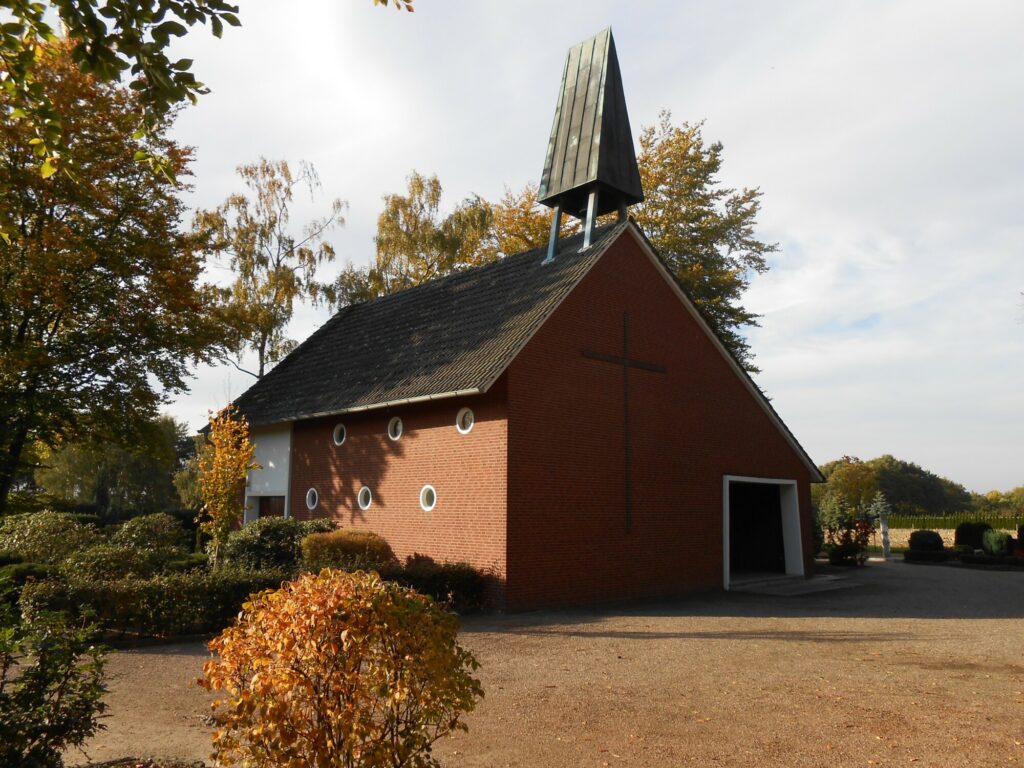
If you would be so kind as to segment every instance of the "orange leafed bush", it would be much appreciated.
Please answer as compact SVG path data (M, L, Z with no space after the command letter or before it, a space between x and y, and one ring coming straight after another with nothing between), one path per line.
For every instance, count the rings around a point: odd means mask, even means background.
M326 569L318 574L308 574L258 595L245 606L237 622L209 644L218 657L205 663L201 686L228 694L213 704L221 726L214 735L214 756L219 764L239 763L256 768L283 766L320 768L437 767L430 748L438 738L466 727L461 719L484 693L472 674L479 666L474 657L457 643L458 620L429 599L397 584L382 581L376 574Z

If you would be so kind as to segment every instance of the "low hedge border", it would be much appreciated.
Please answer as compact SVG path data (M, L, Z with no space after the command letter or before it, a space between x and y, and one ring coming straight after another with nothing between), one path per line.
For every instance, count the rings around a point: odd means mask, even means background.
M53 579L27 582L22 588L19 603L23 615L30 616L46 611L61 611L77 617L86 617L98 625L104 636L118 638L127 636L146 637L163 637L213 633L229 625L252 593L279 586L287 575L281 571L250 571L225 569L213 572L198 570L160 575L148 578L133 578L79 582L64 582Z

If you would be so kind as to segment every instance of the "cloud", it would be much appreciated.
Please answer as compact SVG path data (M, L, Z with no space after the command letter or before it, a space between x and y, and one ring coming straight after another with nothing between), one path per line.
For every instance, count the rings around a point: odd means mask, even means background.
M329 196L349 200L348 225L333 238L342 261L368 262L381 195L401 190L411 169L439 174L450 206L473 192L490 197L538 178L566 48L611 23L614 29L634 133L669 107L677 120L705 120L704 137L725 143L722 181L733 186L759 186L764 194L760 234L781 246L768 274L753 278L746 302L764 318L749 336L762 371L759 381L812 456L821 462L848 452L868 457L889 451L981 490L1021 485L1020 438L1024 417L1024 230L1019 211L1024 195L1024 58L1018 54L1024 7L1017 3L703 3L519 2L496 9L480 3L424 3L413 15L373 8L369 0L342 3L319 0L297 6L258 1L244 5L243 26L219 41L193 33L181 47L214 92L181 117L177 135L198 147L193 205L213 206L237 187L232 168L262 155L315 162ZM224 367L200 372L190 395L178 399L171 410L196 426L206 410L247 387L245 376ZM306 308L297 313L290 333L302 339L327 317L325 311ZM304 199L296 207L296 222L320 209Z

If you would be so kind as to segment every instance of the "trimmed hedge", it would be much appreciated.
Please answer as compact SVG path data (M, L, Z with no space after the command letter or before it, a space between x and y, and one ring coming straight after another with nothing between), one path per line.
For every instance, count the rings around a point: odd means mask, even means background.
M31 581L40 581L48 579L54 575L54 570L51 566L35 563L15 563L0 567L0 603L5 603L11 606L17 605L24 586Z
M147 577L159 572L176 551L147 549L103 543L70 554L58 567L67 577L80 580L97 580L118 579L130 576Z
M317 572L324 568L339 568L347 571L364 570L382 570L397 563L394 553L386 540L373 532L360 530L345 529L322 533L314 533L307 536L301 542L302 559L303 567L311 571Z
M225 562L241 567L255 570L272 569L283 569L291 571L297 569L302 555L301 542L308 535L320 532L333 531L336 525L329 519L302 521L291 518L267 517L247 523L240 529L229 534L223 553Z
M15 552L28 562L47 563L58 563L72 553L98 543L102 538L94 526L79 522L73 514L48 511L8 516L0 520L0 549Z
M187 553L193 538L189 531L174 517L165 513L156 513L129 519L119 526L111 538L113 544L138 549L158 549L172 550L179 556Z
M898 514L889 516L888 520L890 528L910 529L954 529L964 522L975 524L984 523L996 529L1014 530L1024 522L1024 515L963 513L951 515L902 515Z
M438 602L459 613L467 613L479 611L485 606L489 582L489 576L465 562L445 563L440 564L426 556L415 554L407 558L405 567L382 575L386 578L410 587L423 594L430 595Z
M287 575L280 571L256 572L226 568L215 572L201 571L158 575L147 579L132 578L100 581L64 582L49 580L25 583L18 602L24 615L29 618L46 611L62 611L76 617L86 615L108 636L121 637L125 635L163 637L216 632L229 625L252 593L279 586Z
M1007 555L1012 555L1013 551L1013 538L1008 534L1001 531L989 530L985 530L982 536L982 547L986 553L997 557Z
M985 531L992 530L992 526L988 522L968 521L961 523L956 527L954 541L955 545L966 545L971 547L976 550L983 547L982 539Z
M209 559L206 553L188 553L190 554L168 561L165 565L163 570L167 573L175 573L207 568L209 564Z
M915 530L910 534L909 541L909 549L920 552L942 552L944 548L944 543L940 534L935 531L929 530Z
M827 544L825 548L828 556L829 563L835 565L861 565L866 561L867 557L866 553L860 545L854 542L844 544Z
M8 550L0 550L0 566L4 566L24 562L24 558L16 552Z

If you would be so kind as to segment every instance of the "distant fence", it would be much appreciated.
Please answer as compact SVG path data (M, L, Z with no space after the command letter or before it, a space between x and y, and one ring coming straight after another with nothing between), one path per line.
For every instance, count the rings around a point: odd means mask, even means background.
M1024 515L1001 515L962 514L945 516L926 516L892 515L888 518L890 528L899 529L955 529L961 522L983 522L987 523L997 530L1007 530L1016 531L1020 525L1024 525Z

